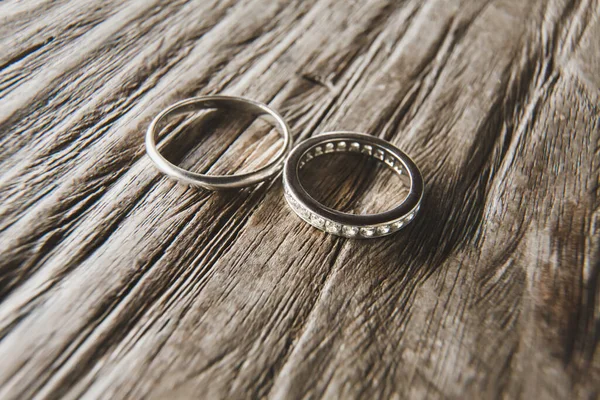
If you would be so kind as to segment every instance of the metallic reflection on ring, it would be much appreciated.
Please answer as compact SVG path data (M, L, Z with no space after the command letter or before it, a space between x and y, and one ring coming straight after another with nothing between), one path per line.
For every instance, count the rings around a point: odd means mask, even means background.
M281 170L284 161L292 146L292 137L288 126L279 114L265 104L241 97L231 96L203 96L180 101L172 105L157 115L149 126L146 135L146 151L158 169L170 177L186 184L202 187L211 190L218 190L238 188L254 185L272 177ZM284 140L283 145L274 158L266 166L248 173L233 175L211 175L196 173L183 169L169 162L158 150L156 142L160 130L169 117L182 114L195 112L206 109L214 109L222 108L251 113L257 116L267 116L275 123Z
M396 232L412 221L418 213L424 190L423 178L415 163L403 152L387 141L366 134L351 132L329 132L308 139L298 145L292 150L285 163L283 178L285 197L292 210L303 220L321 230L334 235L350 238L371 238L385 236ZM337 152L357 152L375 158L386 165L402 177L406 177L410 187L409 193L402 203L383 213L363 215L357 215L341 212L322 205L309 195L300 182L299 171L314 158Z

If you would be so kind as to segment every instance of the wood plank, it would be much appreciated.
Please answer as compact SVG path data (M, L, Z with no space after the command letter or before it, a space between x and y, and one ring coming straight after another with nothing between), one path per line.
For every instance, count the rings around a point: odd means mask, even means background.
M285 1L244 0L240 1L108 2L71 0L57 3L38 2L35 8L15 2L1 4L4 24L0 37L0 299L0 397L5 398L168 398L316 398L592 398L600 394L599 302L600 72L600 7L596 1L415 1L365 0L341 4L333 0ZM328 130L362 130L388 139L412 155L426 177L427 191L420 217L403 232L381 240L353 241L327 236L304 224L286 207L279 179L241 192L211 193L179 185L156 173L144 151L143 134L152 117L168 104L189 96L213 93L244 95L270 104L285 115L297 140ZM176 141L169 147L178 161L214 172L242 169L262 148L271 153L279 145L272 134L263 140L218 116L209 123L220 126L186 158ZM360 209L374 209L403 195L389 190L391 175L334 160L316 167L314 175L327 174L313 189L335 204L349 208L348 197L362 192Z

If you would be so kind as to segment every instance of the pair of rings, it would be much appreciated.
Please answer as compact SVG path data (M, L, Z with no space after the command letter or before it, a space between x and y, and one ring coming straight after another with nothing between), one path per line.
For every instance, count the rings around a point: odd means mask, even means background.
M369 238L385 236L398 231L412 221L419 210L424 189L423 178L415 163L403 152L389 142L367 134L351 132L332 132L320 134L302 142L292 149L292 136L285 120L275 111L265 104L241 97L225 96L204 96L184 100L176 103L159 113L150 124L146 136L146 151L158 169L165 174L183 183L211 190L220 190L238 188L254 185L273 177L283 169L283 184L286 201L292 210L303 220L317 228L328 233L349 238ZM271 161L262 168L244 174L230 175L211 175L196 173L180 168L167 160L159 151L156 143L160 132L170 117L216 108L245 112L257 116L267 117L278 129L283 138L283 146ZM353 152L375 158L393 170L409 185L409 192L402 202L386 212L376 214L358 215L341 212L325 206L311 197L300 182L299 173L302 168L317 157L340 152Z

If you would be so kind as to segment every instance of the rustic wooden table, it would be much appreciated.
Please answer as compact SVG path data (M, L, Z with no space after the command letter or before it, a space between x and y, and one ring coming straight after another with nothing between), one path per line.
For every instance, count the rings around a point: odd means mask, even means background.
M298 0L294 1L240 0L153 1L149 0L4 0L0 10L0 399L51 398L595 398L600 395L600 178L600 7L597 0ZM152 117L170 103L191 96L218 93L241 95L271 104L287 118L296 141L329 129L365 131L389 140L411 154L422 169L427 185L422 213L406 230L385 239L354 241L328 236L301 222L285 205L279 178L246 191L216 194L179 185L157 173L144 151L143 135ZM384 172L365 178L366 169L334 161L322 168L315 190L342 209L360 191L362 207L377 207L399 194L385 195L390 178ZM240 162L278 144L249 134L236 141L223 124L199 146L200 170L237 169Z

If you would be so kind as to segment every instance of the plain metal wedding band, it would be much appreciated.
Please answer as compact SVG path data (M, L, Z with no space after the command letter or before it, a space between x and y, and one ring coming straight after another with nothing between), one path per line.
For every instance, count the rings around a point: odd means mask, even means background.
M203 96L182 100L172 105L161 112L154 118L147 130L145 141L147 153L158 169L168 176L186 184L202 187L211 190L221 190L247 187L261 182L272 177L281 170L284 161L292 146L292 138L289 127L281 116L268 106L262 103L241 97L233 96ZM283 145L274 158L268 164L261 168L247 173L234 175L211 175L196 173L183 169L171 163L159 152L156 142L160 131L168 118L177 115L196 112L206 109L215 109L217 108L232 109L237 111L250 113L259 116L267 116L283 137Z
M371 238L385 236L396 232L413 220L419 210L424 190L424 183L420 171L410 157L389 142L370 135L353 132L331 132L321 134L303 141L292 150L285 163L283 175L284 190L286 201L294 212L306 222L321 230L334 235L350 238ZM338 152L352 152L361 153L374 158L385 164L402 177L409 186L409 193L403 201L388 211L378 214L358 215L341 212L324 206L309 195L300 182L299 172L309 162L317 157Z

